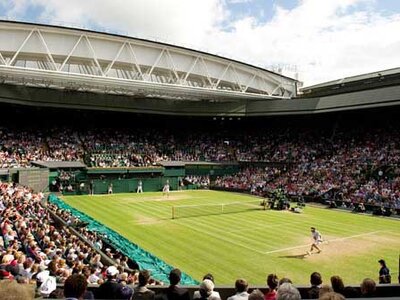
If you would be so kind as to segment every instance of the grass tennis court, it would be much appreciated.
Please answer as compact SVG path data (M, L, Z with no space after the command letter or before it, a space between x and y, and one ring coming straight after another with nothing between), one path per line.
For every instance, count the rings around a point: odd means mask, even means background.
M296 214L288 211L262 210L255 210L229 214L213 215L171 219L171 207L179 205L196 205L256 200L255 197L233 193L201 190L172 192L168 198L159 193L102 195L88 196L64 196L64 201L101 222L171 265L179 268L199 281L204 274L210 272L215 276L217 285L226 284L232 285L237 278L242 277L247 279L250 284L264 284L267 273L275 273L280 277L290 277L295 284L309 284L309 274L318 270L326 283L332 275L340 275L347 284L359 284L364 277L370 277L377 280L379 267L378 259L384 258L393 273L398 271L398 260L400 245L400 220L362 215L345 212L307 206L302 214ZM304 256L311 242L310 227L315 225L326 241L322 246L322 253L309 256ZM397 278L397 273L392 278Z

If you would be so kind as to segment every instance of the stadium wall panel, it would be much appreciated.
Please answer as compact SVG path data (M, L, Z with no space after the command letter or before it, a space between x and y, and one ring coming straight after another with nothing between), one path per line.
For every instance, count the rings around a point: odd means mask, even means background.
M162 188L164 179L160 177L155 178L145 178L123 179L101 180L93 180L94 184L94 190L95 194L107 194L109 185L112 184L113 186L113 193L121 193L136 192L139 180L142 180L143 186L143 190L147 192L152 191L160 191ZM89 182L87 182L86 185L89 186Z
M46 192L48 191L49 181L49 169L39 168L28 168L26 169L22 169L18 170L18 182L22 185L27 186L31 188L36 192Z

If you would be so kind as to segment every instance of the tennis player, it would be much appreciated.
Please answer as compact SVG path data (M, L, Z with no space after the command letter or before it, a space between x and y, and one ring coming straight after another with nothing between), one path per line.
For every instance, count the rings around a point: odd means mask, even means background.
M167 195L165 196L169 197L170 188L169 181L170 180L167 180L166 183L163 188L163 196Z
M315 227L311 227L311 231L313 242L309 251L307 251L307 254L310 256L314 248L315 249L317 250L317 253L320 253L321 251L321 250L319 246L323 241L322 237L318 230L317 231Z

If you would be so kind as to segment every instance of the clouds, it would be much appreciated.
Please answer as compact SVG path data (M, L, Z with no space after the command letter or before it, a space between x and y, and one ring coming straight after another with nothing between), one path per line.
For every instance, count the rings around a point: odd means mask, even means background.
M96 29L121 32L145 38L159 39L181 43L189 43L204 40L209 32L218 27L225 17L224 3L219 0L188 1L184 0L148 0L144 1L134 0L71 0L67 1L51 0L0 0L4 3L8 3L7 15L11 17L29 17L29 11L31 7L41 7L42 11L37 17L37 21L44 21L53 23L88 27Z
M267 20L248 14L239 13L231 8L232 1L239 2L243 5L251 5L255 1L231 0L148 0L144 1L112 0L71 0L67 1L51 0L0 0L0 5L7 16L18 17L31 17L33 10L36 14L33 18L38 21L63 22L67 25L75 24L90 28L125 33L144 38L156 39L205 50L261 66L281 65L297 66L301 79L308 85L355 74L400 66L400 36L400 12L385 12L376 10L376 2L372 0L300 0L296 6L289 9L279 5L280 1L263 1L263 9L271 17Z
M218 25L221 20L224 13L222 4L216 0L189 1L181 0L148 0L144 1L108 0L69 0L67 6L64 1L54 0L40 0L46 8L43 14L45 18L59 20L63 20L75 23L79 23L90 24L104 28L115 29L142 37L156 37L161 39L187 43L192 41L203 40L208 32Z
M233 48L236 55L245 60L254 62L262 65L277 64L297 65L301 75L300 79L304 80L306 85L371 71L400 66L399 37L393 33L400 31L400 14L385 16L371 10L360 9L360 5L371 1L358 1L304 0L295 9L287 10L278 6L273 18L268 22L261 24L251 18L243 19L235 23L233 32L227 33L219 32L217 39L224 48L223 52L228 52L230 48L229 41L234 40L238 41ZM212 48L218 48L215 43Z
M372 71L400 66L400 37L394 33L400 32L400 16L398 12L387 15L371 9L372 1L364 0L302 0L294 9L288 10L276 5L273 18L267 22L260 24L257 20L250 17L236 21L231 32L217 32L216 37L211 41L212 47L226 53L233 53L240 59L253 62L264 66L274 64L296 66L300 73L300 78L307 85Z
M228 0L228 2L232 4L247 3L252 2L252 0Z

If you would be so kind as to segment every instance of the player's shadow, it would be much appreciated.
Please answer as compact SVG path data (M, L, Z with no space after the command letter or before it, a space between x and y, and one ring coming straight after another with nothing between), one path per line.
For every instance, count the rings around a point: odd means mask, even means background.
M299 259L304 259L309 255L305 254L299 254L297 255L291 255L279 256L279 258L284 258Z

